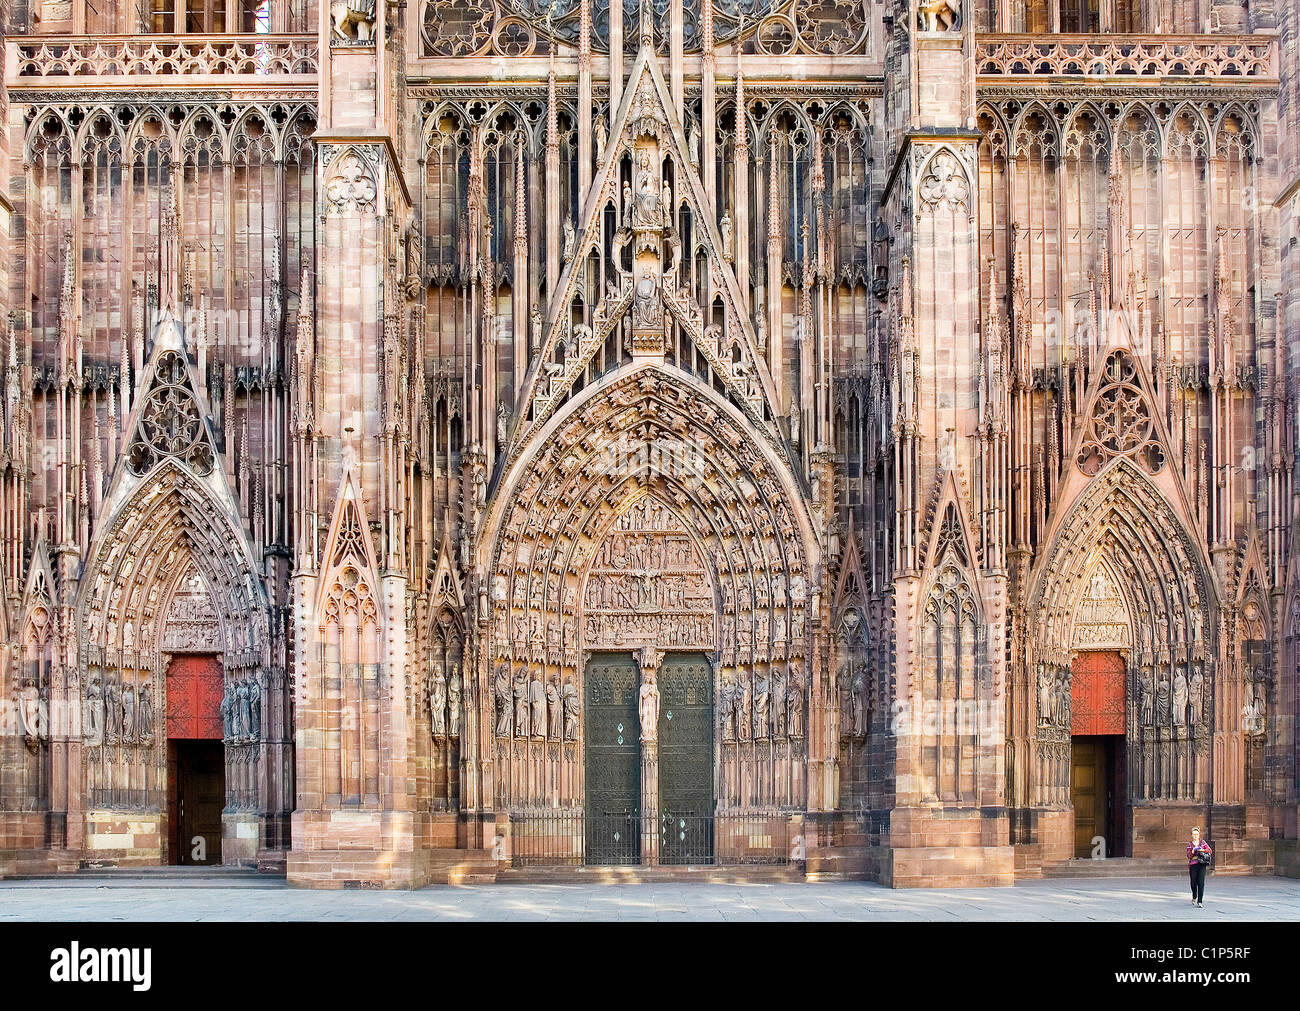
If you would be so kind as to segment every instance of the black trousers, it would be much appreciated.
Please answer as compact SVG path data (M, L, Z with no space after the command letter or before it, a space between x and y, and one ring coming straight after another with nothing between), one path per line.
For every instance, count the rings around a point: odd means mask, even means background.
M1207 865L1197 863L1189 866L1189 873L1192 896L1195 901L1199 902L1203 901Z

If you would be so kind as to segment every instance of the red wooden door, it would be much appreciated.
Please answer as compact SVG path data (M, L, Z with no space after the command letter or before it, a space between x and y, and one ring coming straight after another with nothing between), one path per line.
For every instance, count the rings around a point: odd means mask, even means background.
M223 673L219 658L209 655L186 655L173 658L168 672L166 688L167 720L167 738L174 740L221 740L224 735L220 707L224 690Z
M1123 735L1126 731L1126 673L1123 658L1117 651L1088 651L1077 654L1073 662L1071 682L1072 735Z

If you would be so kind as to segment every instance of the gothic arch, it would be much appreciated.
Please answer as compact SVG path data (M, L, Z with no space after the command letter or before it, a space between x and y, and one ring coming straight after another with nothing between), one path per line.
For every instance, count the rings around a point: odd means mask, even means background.
M591 645L591 630L584 621L582 591L594 556L615 520L649 495L670 508L699 553L714 588L711 612L716 624L716 675L743 682L751 670L780 668L781 674L805 686L804 666L820 564L810 519L794 478L772 444L751 429L735 408L713 391L647 362L586 388L518 453L503 478L476 549L491 604L486 657L498 678L580 681L583 654ZM514 805L540 802L529 742L512 741L512 727L502 723L505 733L494 736L498 800ZM578 776L558 771L563 802L576 802L581 788ZM498 723L486 709L482 713L487 747ZM661 643L668 648L703 648L694 640L689 644Z

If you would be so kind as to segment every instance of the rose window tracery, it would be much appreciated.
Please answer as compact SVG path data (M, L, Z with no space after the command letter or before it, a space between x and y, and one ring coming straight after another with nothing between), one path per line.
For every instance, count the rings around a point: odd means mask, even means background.
M1154 474L1162 469L1165 461L1164 454L1156 438L1154 420L1145 397L1137 384L1137 367L1133 358L1123 351L1114 351L1107 358L1100 388L1094 404L1083 444L1077 456L1077 465L1085 474L1094 475L1108 462L1120 455L1136 460L1148 472Z
M190 388L184 363L178 352L169 351L160 356L154 367L154 382L141 411L139 423L128 453L128 465L133 475L142 476L164 458L182 458L198 475L205 476L212 471L214 464L213 452L206 436L204 420Z

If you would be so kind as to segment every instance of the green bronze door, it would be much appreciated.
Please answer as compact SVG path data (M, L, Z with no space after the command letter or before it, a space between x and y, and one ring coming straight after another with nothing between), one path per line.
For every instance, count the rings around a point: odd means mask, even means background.
M588 663L585 679L585 861L589 864L638 864L640 844L640 748L637 703L639 684L639 671L632 654L597 654Z
M713 672L703 654L669 654L663 659L658 678L660 693L659 748L660 863L668 864L712 863L713 852L714 777L713 752Z

